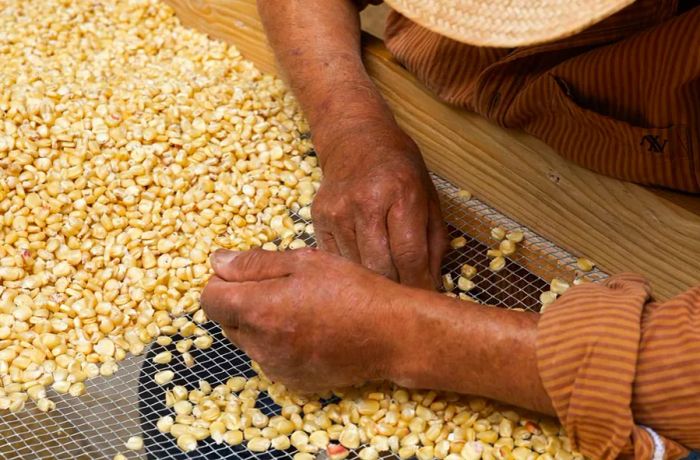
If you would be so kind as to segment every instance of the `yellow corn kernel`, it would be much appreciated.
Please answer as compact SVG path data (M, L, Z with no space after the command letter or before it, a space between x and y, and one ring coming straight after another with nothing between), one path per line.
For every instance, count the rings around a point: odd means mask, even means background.
M506 235L506 232L504 228L500 226L499 226L492 228L490 233L492 238L498 241L500 241L504 239Z
M524 239L524 232L520 230L516 230L506 233L506 238L514 243L521 243Z
M471 200L472 196L472 194L468 191L463 189L459 189L461 190L458 190L457 195L458 197L463 199L466 201L467 201Z
M592 271L595 266L593 262L586 258L581 257L577 259L576 264L578 268L578 269L584 272L588 272Z
M506 260L502 256L498 256L491 260L489 264L489 269L494 272L498 272L502 270L505 266L506 264Z
M454 249L458 249L463 247L466 246L467 241L465 237L461 236L455 238L450 241L450 246Z
M509 256L515 253L517 249L517 247L515 243L510 240L506 239L499 244L499 249L504 256Z
M165 351L159 353L154 356L153 361L154 363L159 364L169 364L172 359L172 355L169 351Z
M455 286L451 273L447 273L442 276L442 282L444 290L448 292L453 290Z

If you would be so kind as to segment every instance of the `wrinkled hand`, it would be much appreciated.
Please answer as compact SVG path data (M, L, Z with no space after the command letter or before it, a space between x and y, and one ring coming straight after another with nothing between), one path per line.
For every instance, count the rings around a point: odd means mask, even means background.
M304 249L280 253L255 250L246 252L218 251L211 257L215 273L202 293L201 302L208 316L220 324L228 338L257 361L270 379L282 382L294 390L312 392L347 386L371 380L391 378L391 363L399 362L397 342L404 344L413 315L408 312L415 294L430 293L402 286L338 256L313 249Z
M319 147L324 173L324 179L313 203L312 212L318 245L323 250L343 256L403 284L426 288L435 288L439 283L439 269L447 244L446 234L440 210L439 200L418 148L411 138L393 124L378 123L338 138Z

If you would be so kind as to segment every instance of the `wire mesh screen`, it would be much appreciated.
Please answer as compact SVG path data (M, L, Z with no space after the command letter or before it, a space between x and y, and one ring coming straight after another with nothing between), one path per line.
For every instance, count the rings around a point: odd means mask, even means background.
M0 458L9 460L30 459L85 459L112 458L119 452L130 458L169 459L218 459L229 458L254 459L293 458L294 450L253 453L242 445L234 447L225 444L216 444L210 439L200 442L197 451L185 454L178 448L173 437L159 432L155 425L160 416L172 414L164 401L164 388L153 381L154 374L165 369L162 365L157 366L151 361L155 354L170 348L174 351L174 344L180 337L174 336L173 344L166 347L153 343L141 356L130 356L120 363L120 368L112 378L98 377L87 381L87 395L80 397L60 395L49 389L48 396L57 403L56 409L48 413L39 412L31 403L20 413L0 415ZM450 250L445 259L442 273L451 273L456 279L463 264L468 263L479 269L473 280L477 286L467 294L480 303L535 311L539 309L539 294L548 288L550 277L558 276L571 281L576 274L575 257L502 215L478 200L462 198L455 187L438 177L432 176L440 194L451 237L464 236L468 244L457 250ZM176 373L172 385L183 385L192 390L202 378L214 386L235 375L254 376L247 355L231 345L223 336L218 326L210 322L203 326L215 340L209 350L192 350L196 365L186 368L179 353L173 353L175 359L167 366ZM505 268L497 274L488 270L487 249L497 243L490 236L490 229L497 224L508 230L522 229L526 236L517 253L509 259ZM143 436L145 448L139 452L128 452L124 445L128 438L137 435ZM277 406L262 393L257 405L267 416L279 411ZM592 282L606 277L605 273L595 270L584 275ZM302 234L302 238L310 245L315 244L312 235ZM295 220L304 221L296 215Z

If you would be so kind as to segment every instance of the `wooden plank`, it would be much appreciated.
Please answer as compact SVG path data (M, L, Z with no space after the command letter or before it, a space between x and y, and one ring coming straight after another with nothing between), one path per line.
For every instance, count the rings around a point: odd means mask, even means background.
M564 160L543 143L521 132L503 129L474 114L448 106L435 98L403 68L396 64L381 42L371 37L364 37L365 62L371 75L394 110L400 123L421 147L429 168L457 185L471 190L478 197L500 211L573 253L587 256L609 273L632 271L644 274L651 279L658 298L668 298L700 282L700 215L695 211L700 197L683 197L683 206L675 205L673 194L659 194L642 187L601 176ZM253 0L167 0L186 24L237 45L243 54L266 72L275 72L274 57L265 40Z

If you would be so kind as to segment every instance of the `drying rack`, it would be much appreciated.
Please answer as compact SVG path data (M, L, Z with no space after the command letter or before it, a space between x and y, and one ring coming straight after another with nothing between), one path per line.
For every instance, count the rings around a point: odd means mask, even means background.
M185 454L177 447L175 438L159 432L155 425L159 417L172 413L164 404L164 391L174 385L184 385L192 390L202 378L214 386L235 375L254 376L248 357L224 338L219 327L211 321L202 326L215 338L209 350L194 350L195 365L190 368L185 367L180 354L174 352L174 343L179 337L173 336L173 361L166 367L176 371L173 383L162 387L153 382L153 375L167 366L152 364L153 356L166 348L154 343L141 355L128 357L119 364L119 370L111 377L97 377L86 381L87 393L83 396L60 395L51 389L47 389L48 397L56 402L56 409L47 413L39 412L32 403L19 413L3 413L0 417L0 458L7 460L74 460L111 459L119 452L131 459L222 459L229 458L265 460L292 458L295 450L254 453L241 446L216 445L212 439L200 442L197 451ZM433 174L432 178L438 191L451 237L464 236L468 242L464 247L450 250L444 260L443 273L451 273L456 280L461 266L466 263L476 266L478 273L473 279L477 286L468 293L475 300L484 304L538 311L540 292L547 290L552 277L558 276L571 282L576 275L576 257L498 212L476 198L464 199L456 186ZM497 244L490 236L491 228L498 225L511 230L523 230L526 238L501 272L495 273L488 270L487 249ZM127 452L124 444L128 438L137 435L143 436L145 448L140 452ZM257 405L268 415L280 411L267 396L261 394ZM599 281L607 276L597 269L584 275L591 281ZM315 245L312 235L304 234L300 236L311 246ZM384 454L383 459L396 458L391 454ZM294 220L305 221L295 214Z

